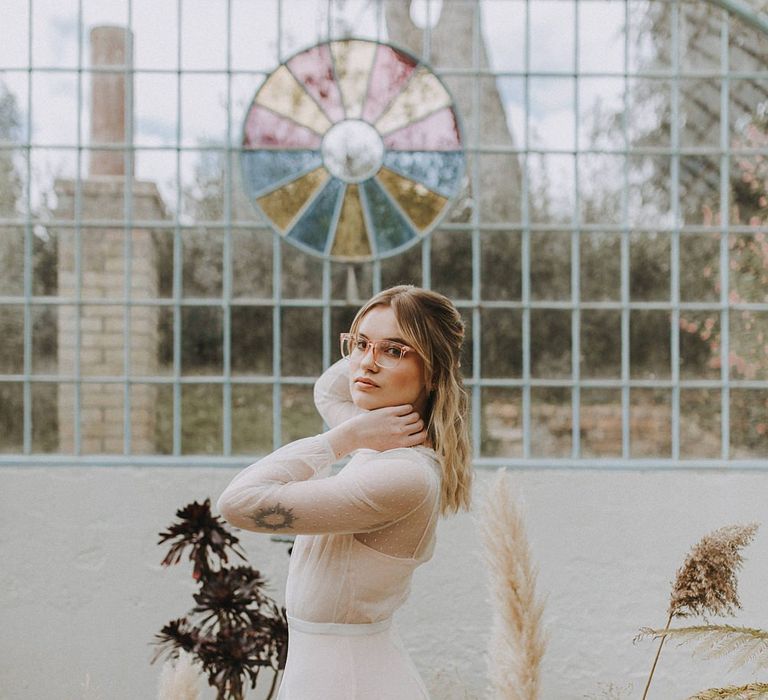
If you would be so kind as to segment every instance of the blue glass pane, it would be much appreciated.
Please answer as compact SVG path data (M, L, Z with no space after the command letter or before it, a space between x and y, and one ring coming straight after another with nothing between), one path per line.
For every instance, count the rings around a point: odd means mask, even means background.
M331 225L334 219L339 198L344 189L342 181L333 177L312 203L289 233L287 238L299 242L322 254L325 250Z
M318 151L309 150L284 151L280 150L245 150L241 155L244 184L250 197L255 197L290 181L322 164L321 157Z
M404 176L421 183L431 190L447 197L451 197L458 191L464 170L464 160L463 153L459 151L446 152L434 151L391 151L386 155L384 163L388 167Z
M375 180L372 178L362 183L362 189L374 230L378 253L384 253L396 249L415 238L416 234Z

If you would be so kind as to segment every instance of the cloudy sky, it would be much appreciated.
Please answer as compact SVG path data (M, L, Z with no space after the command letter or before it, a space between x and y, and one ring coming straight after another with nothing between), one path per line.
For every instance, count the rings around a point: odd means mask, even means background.
M135 39L135 145L169 148L137 153L138 177L156 180L169 193L175 176L175 146L178 111L175 73L177 65L188 71L211 71L185 74L182 79L181 145L225 142L227 128L226 77L218 72L226 69L226 3L222 0L183 0L180 23L177 0L131 0L130 13ZM16 96L25 122L27 117L28 85L25 71L31 53L33 68L77 69L79 61L88 66L87 30L101 24L127 25L129 14L128 0L34 0L30 41L28 0L4 0L0 47L0 79ZM575 3L562 0L538 0L530 5L530 67L532 71L572 71L577 54L580 71L622 72L623 68L623 39L624 1L581 0L576 21ZM328 0L282 0L281 20L284 27L279 49L283 57L328 37L329 27L354 26L356 36L386 39L386 29L377 3L372 0L336 0L329 20ZM32 75L31 141L36 145L76 146L78 140L77 73L41 70ZM232 0L231 67L237 71L270 71L278 64L278 0ZM532 147L569 150L575 148L574 80L548 77L530 80L529 134ZM483 31L493 70L520 72L525 68L525 6L522 0L482 0ZM588 115L598 97L606 111L621 108L623 80L619 78L580 79L578 112ZM243 116L262 79L258 73L234 75L231 86L230 134L239 142ZM71 151L51 149L34 152L33 179L40 187L57 175L74 176L76 159ZM525 117L523 82L518 76L498 80L513 137L521 144ZM86 142L89 126L87 80L83 80L80 137ZM424 24L427 0L417 1L411 9L415 22ZM551 158L559 177L570 178L567 159ZM183 153L182 178L188 177L198 156ZM429 15L434 21L439 15L441 3L433 0ZM84 42L79 56L78 43L81 13ZM580 38L577 52L574 45L577 25Z

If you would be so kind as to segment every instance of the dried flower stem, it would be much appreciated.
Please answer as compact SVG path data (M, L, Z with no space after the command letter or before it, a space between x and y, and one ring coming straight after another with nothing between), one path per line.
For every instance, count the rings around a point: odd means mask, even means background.
M669 628L673 617L673 613L670 613L665 627L661 637L660 641L653 663L644 691L642 698L642 700L645 700L653 677L664 642L666 638L666 632Z

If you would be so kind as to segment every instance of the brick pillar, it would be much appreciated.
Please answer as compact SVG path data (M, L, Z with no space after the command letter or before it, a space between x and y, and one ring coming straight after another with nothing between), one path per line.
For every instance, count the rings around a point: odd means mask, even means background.
M130 365L127 370L132 377L157 374L158 320L157 307L141 304L142 300L155 300L158 292L155 248L152 231L148 228L123 226L126 197L131 197L132 220L140 221L165 219L165 208L154 183L133 181L129 186L123 173L124 158L122 150L97 152L98 157L92 157L89 177L80 183L80 221L106 220L116 222L117 226L98 228L83 226L80 230L81 280L76 275L77 242L74 229L63 229L58 232L58 292L60 297L76 298L79 290L81 305L69 304L59 307L58 330L58 353L59 373L74 375L78 358L82 377L122 377L125 373L126 322L130 321ZM85 454L121 454L124 446L124 383L99 382L81 384L81 449ZM122 89L113 89L123 76L108 75L105 88L104 75L94 74L92 133L102 143L123 141L125 119ZM132 453L154 452L156 390L152 384L141 384L131 387L131 427ZM71 385L60 386L58 407L60 451L71 454L75 449L74 409L75 393ZM102 51L126 61L125 32L119 28L95 28L91 34L93 41L107 41L108 45L94 48L93 56ZM54 184L58 201L55 218L75 220L77 181L61 179ZM139 305L125 306L126 236L130 237L131 257L130 300ZM76 332L79 315L80 345L78 349ZM106 299L116 300L114 304L95 304Z

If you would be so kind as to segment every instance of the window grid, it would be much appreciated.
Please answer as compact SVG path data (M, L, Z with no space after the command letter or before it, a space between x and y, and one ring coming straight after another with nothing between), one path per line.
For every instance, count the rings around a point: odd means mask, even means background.
M629 32L624 33L624 74L579 72L579 4L575 5L574 71L531 71L531 0L525 0L525 42L523 71L494 72L480 68L480 4L474 6L472 69L445 70L442 75L480 77L523 77L525 114L531 113L530 78L558 76L574 78L574 150L539 149L532 146L527 118L523 127L523 147L480 146L479 120L475 117L468 141L472 160L471 175L474 193L480 190L479 154L516 153L522 161L521 234L521 301L486 301L481 297L480 230L509 230L510 224L481 223L479 207L473 207L470 224L442 224L442 230L471 233L472 267L472 299L456 301L458 307L471 314L473 373L467 382L472 398L471 423L475 460L478 465L557 466L636 466L683 467L732 465L766 468L768 459L732 460L730 453L730 388L768 389L768 381L729 378L730 310L768 312L768 303L731 303L729 299L730 252L727 238L735 233L762 233L766 227L729 225L731 155L764 155L763 149L731 149L729 143L730 80L765 78L765 72L729 72L729 12L765 29L764 20L733 0L714 0L722 6L720 71L681 71L678 4L674 2L671 32L673 64L670 71L631 72L629 68ZM331 298L331 261L323 261L321 299L283 298L281 240L273 239L272 299L233 299L232 231L259 227L234 220L232 157L226 157L224 221L205 224L208 230L224 230L222 283L223 335L222 374L193 377L182 375L182 308L213 305L211 299L184 297L182 287L182 235L189 227L182 222L182 153L206 148L182 146L182 74L221 74L212 70L182 70L182 33L183 0L177 1L177 71L122 68L126 78L135 73L175 73L177 114L174 149L176 160L176 214L172 222L134 220L132 196L124 196L123 220L83 220L82 133L83 74L96 72L83 66L83 1L78 0L77 125L74 208L74 220L45 222L60 229L74 229L76 297L36 297L33 286L32 150L42 147L28 139L33 132L33 75L45 72L73 72L68 68L33 67L33 0L29 0L28 69L14 69L27 73L26 164L25 217L0 218L0 225L23 225L24 235L23 297L0 295L0 305L23 304L23 373L0 375L0 381L23 383L23 461L53 463L240 463L242 458L232 456L232 307L266 307L272 309L272 376L237 377L237 383L273 386L273 445L282 444L281 413L283 385L310 385L308 377L281 376L281 310L290 307L322 309L322 365L332 362L332 308L347 308L346 303ZM32 305L75 305L76 348L82 344L82 231L111 225L123 228L124 241L123 297L88 300L88 304L123 306L123 376L83 376L78 352L73 375L33 373L32 338ZM643 226L643 230L670 234L670 301L640 302L630 299L629 166L625 156L621 226L581 223L579 156L592 153L624 155L669 155L672 226ZM680 209L680 158L684 155L713 155L720 161L720 304L680 301L680 238L713 231L712 227L683 224ZM579 81L585 77L622 77L624 82L623 149L588 149L580 146ZM531 154L573 155L574 200L571 226L531 222L529 166ZM39 381L70 385L74 395L74 455L40 455L32 453L32 386ZM640 77L672 77L670 147L631 148L627 115L629 108L629 79ZM131 388L136 383L173 386L173 444L171 457L132 455ZM622 457L605 460L580 459L581 388L620 388L622 400ZM81 414L83 384L123 384L123 455L82 455ZM721 459L680 460L680 390L687 388L707 388L721 391ZM132 299L132 229L138 226L173 230L173 292L169 299ZM173 369L171 377L131 375L131 309L138 306L170 307L173 314ZM222 385L222 459L182 454L182 386L195 384ZM481 456L482 390L487 387L518 387L522 389L522 458L490 458ZM633 459L630 450L631 389L652 388L671 390L671 459ZM531 456L531 388L558 387L571 390L571 458L542 459ZM481 311L485 309L518 309L522 311L522 377L486 379L481 375L482 355ZM679 81L682 75L720 80L720 127L718 147L681 147ZM713 310L720 306L720 380L680 378L680 311ZM621 376L617 380L581 378L581 311L613 309L621 311ZM630 312L637 310L669 311L671 368L669 380L633 379L630 375ZM620 230L620 301L581 301L580 243L583 233ZM571 314L571 378L564 379L533 378L531 370L531 310L561 309ZM536 301L530 293L532 234L557 231L570 237L570 301ZM231 119L233 75L258 73L232 69L232 2L226 2L226 43L227 155L233 153ZM124 144L99 145L100 150L123 150L126 182L132 182L134 155L154 147L134 147L133 119L126 119ZM431 238L421 243L422 285L431 287ZM284 0L278 0L278 63L284 60L282 35ZM126 79L125 113L133 113L133 81ZM381 261L372 263L374 293L382 288ZM480 80L474 80L472 94L475 115L480 111ZM127 0L126 37L133 31L133 3ZM428 24L424 32L424 57L430 56L431 34ZM377 34L382 32L383 4L377 4ZM2 456L0 463L19 462L20 455ZM71 146L46 143L45 148L72 150ZM625 19L629 26L629 5L625 1ZM15 149L19 146L0 144L0 149Z

